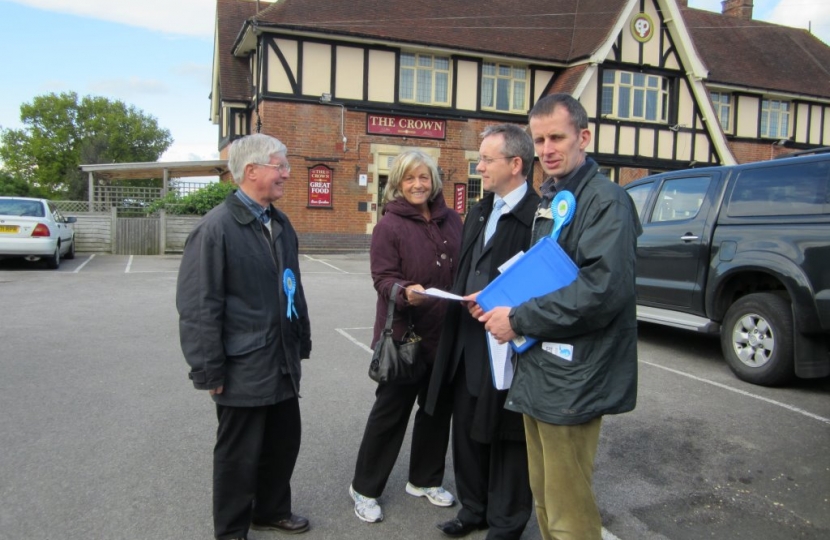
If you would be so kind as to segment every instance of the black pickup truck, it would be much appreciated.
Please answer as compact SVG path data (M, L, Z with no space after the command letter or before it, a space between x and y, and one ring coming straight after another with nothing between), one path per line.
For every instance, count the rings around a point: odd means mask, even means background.
M812 378L830 375L830 148L804 155L753 163L669 172L648 177L624 186L636 204L645 231L638 240L637 269L638 320L709 333L719 333L723 355L737 378L764 386L784 385L795 377Z

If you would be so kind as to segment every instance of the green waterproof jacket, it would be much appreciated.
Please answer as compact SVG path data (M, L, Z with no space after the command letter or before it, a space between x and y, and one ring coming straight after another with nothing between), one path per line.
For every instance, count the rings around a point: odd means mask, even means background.
M558 242L579 268L577 279L566 287L523 303L511 310L510 321L516 334L536 337L539 341L518 357L514 378L505 407L550 424L561 425L581 424L601 415L622 413L635 409L637 393L637 330L635 284L635 263L637 238L642 230L634 204L623 189L598 172L597 163L588 159L569 184L576 199L576 210L572 221L562 229ZM533 243L550 234L553 227L548 199L544 199L534 219Z

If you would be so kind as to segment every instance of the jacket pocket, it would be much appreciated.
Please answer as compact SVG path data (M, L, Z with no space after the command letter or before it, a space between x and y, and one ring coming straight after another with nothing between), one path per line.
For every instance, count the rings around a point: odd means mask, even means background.
M267 344L266 333L262 331L257 332L241 333L235 333L224 338L224 346L226 356L239 356L244 355L261 348Z

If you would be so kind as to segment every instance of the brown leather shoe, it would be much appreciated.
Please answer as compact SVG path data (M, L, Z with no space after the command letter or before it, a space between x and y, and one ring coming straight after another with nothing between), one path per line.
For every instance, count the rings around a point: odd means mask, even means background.
M281 532L289 534L296 534L303 533L309 530L309 520L303 517L292 514L289 518L283 519L275 522L261 523L252 523L251 528L255 530L268 530Z

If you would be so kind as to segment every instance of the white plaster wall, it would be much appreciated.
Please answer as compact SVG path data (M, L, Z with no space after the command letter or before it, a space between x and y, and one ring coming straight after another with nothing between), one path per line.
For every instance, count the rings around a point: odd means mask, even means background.
M331 92L331 75L332 45L313 43L303 43L303 64L301 88L304 95L319 96L323 93Z
M390 103L395 101L394 91L396 78L395 67L395 54L391 52L374 50L369 52L368 96L370 101Z
M338 46L336 50L336 63L335 96L340 99L346 99L363 100L364 63L364 53L362 49L352 47Z

